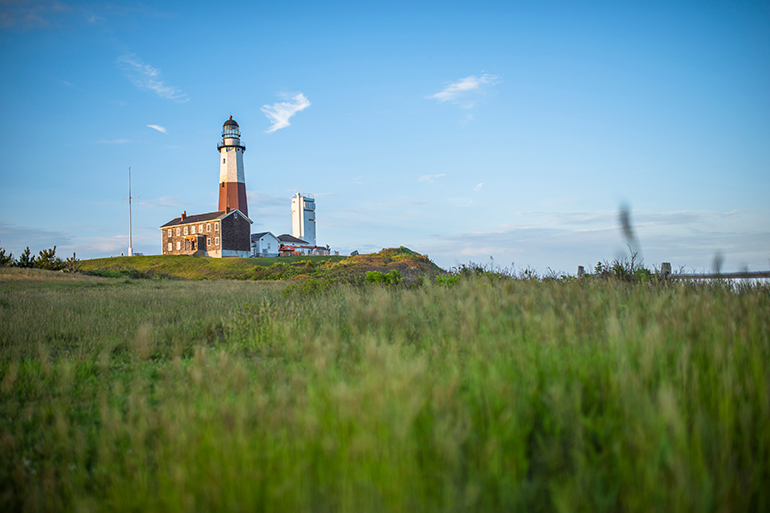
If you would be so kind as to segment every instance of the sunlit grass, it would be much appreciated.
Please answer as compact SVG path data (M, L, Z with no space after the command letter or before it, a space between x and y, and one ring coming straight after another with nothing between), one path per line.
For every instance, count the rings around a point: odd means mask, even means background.
M770 289L761 287L621 285L610 282L464 279L454 286L332 288L310 297L271 282L199 282L93 279L82 281L10 280L0 276L0 508L7 510L72 509L103 510L371 511L630 510L705 511L762 510L770 503L770 398Z
M229 258L195 257L183 255L159 255L153 256L118 257L84 260L79 263L80 269L87 272L101 270L118 271L134 271L162 276L190 279L248 278L253 270L260 267L267 267L276 263L289 264L304 260L316 263L329 262L338 262L344 260L344 256L292 256L269 258Z

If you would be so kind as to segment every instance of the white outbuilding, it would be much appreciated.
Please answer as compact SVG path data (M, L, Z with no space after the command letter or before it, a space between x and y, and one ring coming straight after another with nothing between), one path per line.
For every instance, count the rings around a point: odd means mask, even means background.
M279 256L279 250L282 242L274 235L269 231L267 232L263 232L251 234L251 257L275 257Z

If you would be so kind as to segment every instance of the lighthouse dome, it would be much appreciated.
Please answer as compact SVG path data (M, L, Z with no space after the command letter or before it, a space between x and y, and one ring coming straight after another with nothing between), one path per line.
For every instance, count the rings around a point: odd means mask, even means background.
M230 116L228 120L226 120L223 126L223 132L222 134L223 138L239 138L240 136L238 123Z

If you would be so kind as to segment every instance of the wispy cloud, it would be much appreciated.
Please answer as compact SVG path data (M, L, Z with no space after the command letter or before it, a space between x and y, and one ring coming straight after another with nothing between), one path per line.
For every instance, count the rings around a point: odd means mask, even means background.
M99 144L124 144L129 143L132 141L130 139L120 138L118 139L104 140L100 140L96 142Z
M482 188L484 184L484 182L481 182L474 187L474 191L478 193Z
M479 76L472 75L448 84L443 90L428 97L430 99L434 99L441 103L448 102L459 105L464 108L470 108L474 106L476 102L472 95L482 92L483 86L492 85L497 81L498 77L486 73Z
M102 21L105 19L92 11L84 8L81 13L85 20L89 25L93 25Z
M52 20L56 24L57 19L62 15L68 14L73 10L70 6L56 0L45 0L33 2L21 0L4 0L0 2L0 28L40 29L49 28L52 24Z
M178 200L175 196L166 195L161 197L148 199L144 200L140 200L138 203L143 206L152 207L173 207L175 208L184 206L184 204Z
M175 86L166 85L161 78L161 73L159 69L155 68L150 65L143 62L139 57L132 53L121 55L117 60L117 64L123 71L131 82L137 87L141 89L147 89L154 92L162 98L181 103L189 101L188 95Z
M432 183L437 179L446 176L445 172L438 174L433 174L423 175L419 177L418 181L421 182L425 182Z
M270 133L290 125L289 119L298 112L305 109L311 105L308 99L301 93L291 98L291 101L279 102L272 105L264 105L261 109L264 114L268 117L272 124L265 132Z
M150 128L165 134L167 133L167 129L164 127L159 125L153 124L147 124L146 126Z

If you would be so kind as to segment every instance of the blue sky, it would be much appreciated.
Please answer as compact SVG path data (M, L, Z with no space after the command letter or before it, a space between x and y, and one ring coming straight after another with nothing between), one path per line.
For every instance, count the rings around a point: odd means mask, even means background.
M0 244L17 256L27 244L34 252L56 245L58 254L86 258L117 255L128 248L127 169L132 168L134 251L160 254L160 226L185 210L190 214L216 210L219 170L217 148L223 122L232 114L241 127L252 230L291 233L290 198L295 191L316 194L318 242L346 254L404 245L427 255L444 268L471 262L572 272L628 253L617 210L627 204L645 262L706 271L720 252L726 270L770 269L770 5L766 2L397 2L162 2L157 4L6 0L0 3L0 174Z

